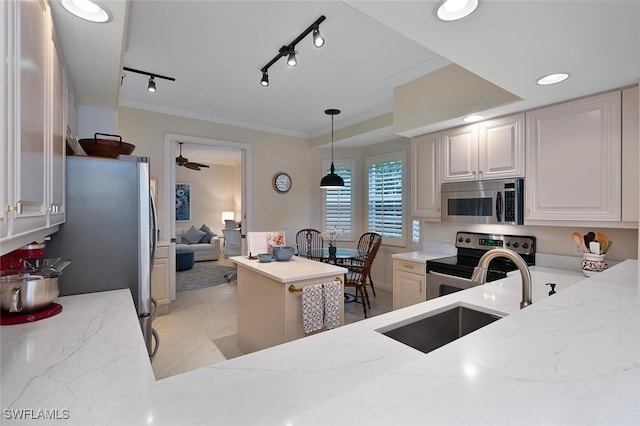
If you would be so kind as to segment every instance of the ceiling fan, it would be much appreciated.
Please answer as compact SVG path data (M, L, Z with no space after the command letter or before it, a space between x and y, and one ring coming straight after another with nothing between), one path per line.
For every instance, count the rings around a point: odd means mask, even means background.
M180 148L180 154L176 159L176 163L178 166L182 166L190 169L198 171L202 168L207 168L211 167L209 165L193 162L191 162L186 158L182 156L182 147L183 143L179 142Z

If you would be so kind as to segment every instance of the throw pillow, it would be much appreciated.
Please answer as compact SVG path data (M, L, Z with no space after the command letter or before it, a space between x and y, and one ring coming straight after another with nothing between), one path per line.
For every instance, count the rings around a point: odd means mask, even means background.
M183 241L187 241L190 244L197 244L202 238L205 234L204 232L197 229L193 226L190 227L188 231L184 233L182 237Z
M201 238L200 243L210 243L212 237L216 236L216 235L212 229L205 224L203 224L200 229L201 231L205 233L205 235Z

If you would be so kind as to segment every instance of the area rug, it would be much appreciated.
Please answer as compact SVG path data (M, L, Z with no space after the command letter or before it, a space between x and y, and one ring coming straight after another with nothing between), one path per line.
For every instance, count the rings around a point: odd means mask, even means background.
M211 262L195 262L194 267L188 270L176 272L176 291L183 291L199 289L210 287L226 283L227 281L224 275L229 272L236 271L236 267L224 266L219 265L213 261Z

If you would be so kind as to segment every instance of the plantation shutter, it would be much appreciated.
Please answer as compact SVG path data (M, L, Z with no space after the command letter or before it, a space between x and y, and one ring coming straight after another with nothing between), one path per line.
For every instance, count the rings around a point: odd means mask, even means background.
M371 162L368 168L368 224L369 231L378 233L388 239L404 239L403 230L403 160L399 159Z

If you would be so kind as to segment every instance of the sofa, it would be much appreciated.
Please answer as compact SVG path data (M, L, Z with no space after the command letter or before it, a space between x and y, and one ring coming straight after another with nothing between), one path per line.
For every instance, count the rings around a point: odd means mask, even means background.
M220 239L210 228L203 224L199 229L194 226L187 229L181 228L176 228L176 250L183 249L191 249L194 253L194 262L218 260L220 253Z

